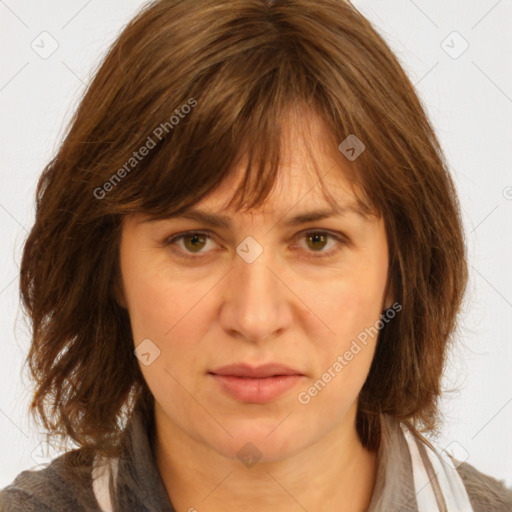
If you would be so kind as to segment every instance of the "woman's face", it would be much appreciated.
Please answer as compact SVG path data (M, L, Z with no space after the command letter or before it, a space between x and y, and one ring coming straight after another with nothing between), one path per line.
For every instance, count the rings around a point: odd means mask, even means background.
M346 208L342 214L305 222L292 220L314 211L331 209L311 168L307 166L310 156L302 149L307 141L292 137L296 148L283 163L276 187L262 209L241 213L223 209L241 178L240 167L208 198L194 208L225 220L216 224L185 217L149 222L137 215L125 218L120 249L122 288L120 302L128 308L139 364L155 400L157 425L232 458L250 455L272 461L302 451L330 434L355 431L354 420L358 395L368 374L376 343L375 326L383 309L390 305L385 296L388 265L388 248L382 219L361 214ZM308 140L327 189L340 208L349 207L356 199L329 149L322 146L322 126L312 130Z

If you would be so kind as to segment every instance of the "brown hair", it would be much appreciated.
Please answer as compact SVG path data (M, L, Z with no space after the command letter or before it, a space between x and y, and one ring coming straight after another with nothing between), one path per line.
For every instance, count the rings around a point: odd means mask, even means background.
M402 311L381 330L373 363L359 398L357 429L364 445L378 447L378 415L384 412L426 430L435 429L441 376L448 342L451 338L468 276L458 201L440 146L410 81L383 39L351 4L333 0L237 0L177 1L163 0L146 5L127 26L107 54L79 105L57 154L46 167L38 183L36 220L24 247L21 269L21 298L33 325L33 340L27 360L36 385L30 409L51 435L59 435L107 455L117 453L124 422L136 406L150 412L153 399L135 359L128 312L115 301L114 288L119 277L118 254L122 218L137 211L158 219L191 206L213 191L243 156L248 158L245 179L236 194L237 208L258 206L266 198L277 176L281 147L281 123L287 112L304 105L326 122L335 145L354 133L367 149L353 162L338 154L365 195L366 204L384 218L390 253L389 284Z

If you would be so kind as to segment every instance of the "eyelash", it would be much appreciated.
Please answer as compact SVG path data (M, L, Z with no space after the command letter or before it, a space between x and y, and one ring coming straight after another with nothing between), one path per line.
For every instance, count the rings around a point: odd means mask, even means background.
M312 235L321 235L329 237L335 240L339 245L327 251L315 252L311 250L310 254L305 258L310 259L324 258L332 256L340 250L341 250L341 246L346 245L347 241L343 237L327 231L315 230L311 230L300 234L305 238ZM189 231L176 236L171 237L165 240L162 245L165 246L176 245L177 242L194 235L201 235L206 237L211 240L212 238L209 232L202 231L198 231ZM196 255L190 255L193 253L189 253L180 251L179 256L188 259L198 259L207 254L208 253L196 253Z

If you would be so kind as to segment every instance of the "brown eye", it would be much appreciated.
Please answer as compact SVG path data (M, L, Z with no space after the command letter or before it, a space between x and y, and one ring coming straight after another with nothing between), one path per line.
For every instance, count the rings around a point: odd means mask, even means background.
M187 235L183 236L183 242L186 249L192 252L200 252L202 248L206 245L207 236L200 233L193 233L195 234Z
M209 251L204 248L208 246L208 242L214 243L210 235L205 232L196 232L194 231L175 236L168 239L163 242L163 245L171 247L173 251L179 256L185 258L197 258L202 256L206 256Z
M328 236L325 235L327 234L321 233L313 233L307 235L308 246L313 249L316 250L320 250L320 251L324 248L327 243Z
M336 254L347 244L347 240L343 236L328 232L320 231L310 231L299 235L299 239L305 239L306 241L305 247L302 246L306 253L305 257L310 259L334 256Z
M333 256L340 251L347 242L343 236L328 232L320 231L310 231L297 235L300 240L306 240L306 245L300 244L299 247L306 253L305 258L317 258ZM194 231L181 234L170 238L164 241L163 245L171 247L173 251L180 257L187 258L196 258L208 256L211 252L207 247L209 242L215 243L210 234L207 232Z

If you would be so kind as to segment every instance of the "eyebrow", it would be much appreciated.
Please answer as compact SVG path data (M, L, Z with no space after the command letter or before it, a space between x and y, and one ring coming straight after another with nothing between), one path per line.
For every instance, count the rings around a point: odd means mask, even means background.
M328 209L318 209L306 212L302 212L291 217L284 219L281 223L288 227L292 227L333 217L341 217L351 213L356 214L367 220L368 216L358 204L349 204ZM169 216L166 219L178 219L183 218L193 220L212 227L230 229L233 227L229 216L222 214L216 214L195 208L191 208L178 214Z

